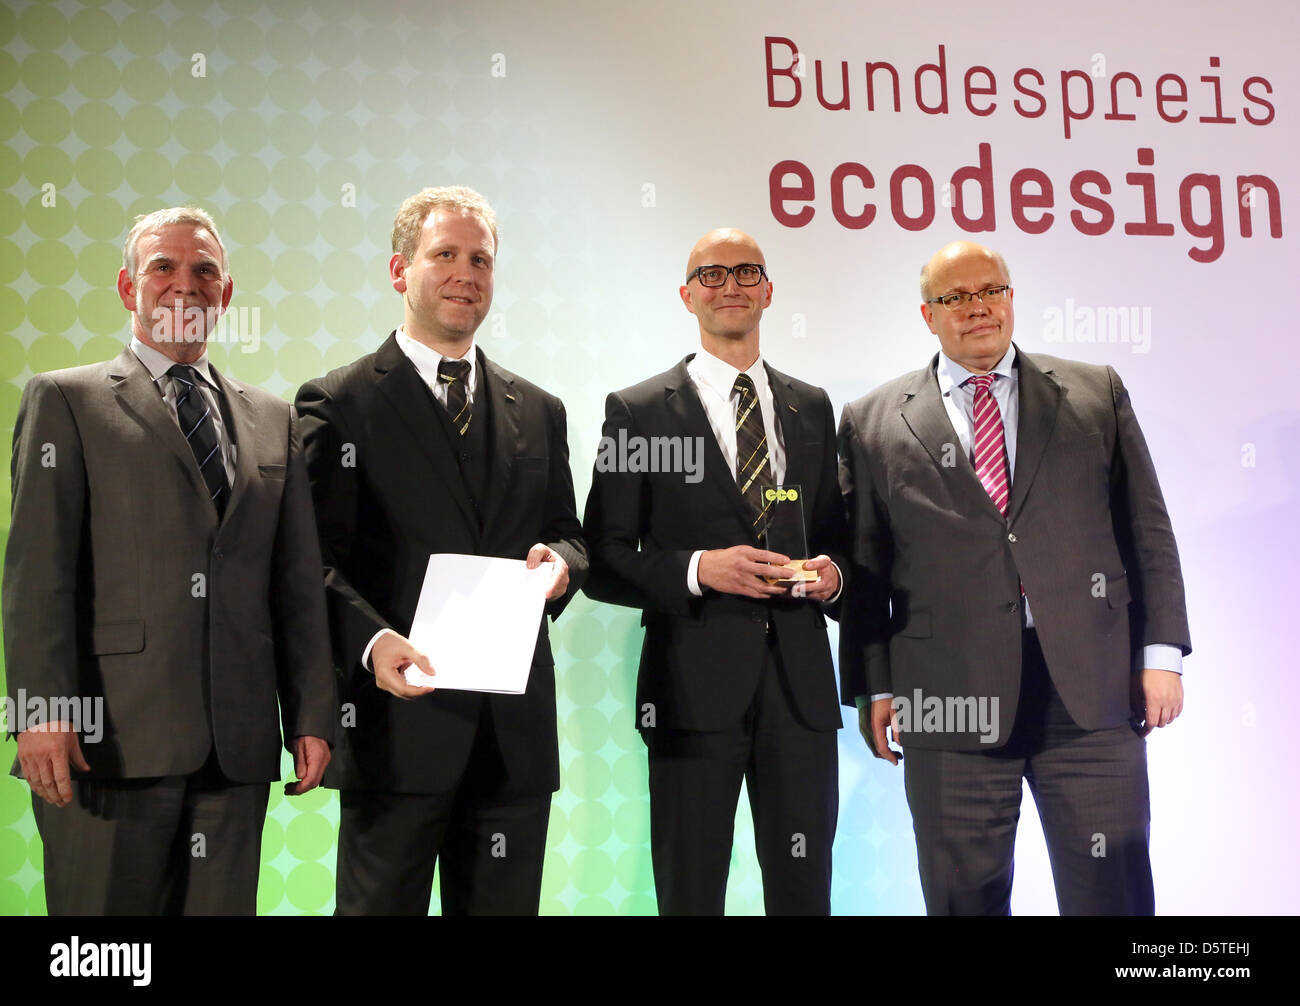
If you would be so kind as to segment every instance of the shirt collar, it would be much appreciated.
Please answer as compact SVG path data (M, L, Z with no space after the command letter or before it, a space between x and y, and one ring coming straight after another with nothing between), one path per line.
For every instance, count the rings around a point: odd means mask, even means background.
M711 354L701 348L692 361L696 378L725 400L731 397L736 378L741 372L730 364ZM745 372L750 377L761 400L768 387L768 377L761 354Z
M130 344L130 349L147 369L155 383L162 377L166 375L168 371L176 362L154 348L143 343L137 336L133 335ZM190 364L209 385L217 387L211 371L206 346L199 359Z
M458 359L441 354L406 334L400 325L396 330L395 335L398 346L430 384L436 383L438 366L443 360L452 361ZM469 347L462 359L469 363L470 368L466 381L466 387L472 390L475 386L477 361L476 340L472 339Z
M943 396L948 397L954 389L959 387L973 375L969 370L954 361L940 349L936 372L939 388ZM1015 380L1016 376L1014 367L1015 353L1015 346L1011 344L999 363L989 372L1009 380Z

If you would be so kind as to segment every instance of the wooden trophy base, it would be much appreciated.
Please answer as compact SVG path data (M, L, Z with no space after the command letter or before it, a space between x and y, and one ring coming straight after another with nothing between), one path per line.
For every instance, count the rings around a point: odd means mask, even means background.
M763 578L770 584L791 584L801 582L815 582L820 578L817 570L807 570L802 567L805 560L793 560L782 567L791 571L786 575L779 577Z

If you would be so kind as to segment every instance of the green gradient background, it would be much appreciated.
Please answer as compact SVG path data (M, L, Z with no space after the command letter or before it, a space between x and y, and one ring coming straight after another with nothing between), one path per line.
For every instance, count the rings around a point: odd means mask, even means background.
M419 31L401 13L348 3L314 4L310 14L293 5L128 0L111 4L9 4L0 10L0 141L0 271L5 285L0 306L0 428L8 447L23 384L33 373L111 358L127 338L127 316L113 288L124 236L135 214L192 201L213 211L229 251L237 308L261 308L261 346L255 353L214 345L211 359L224 372L290 398L300 383L373 349L400 318L400 303L386 281L387 235L399 200L426 184L469 183L485 192L501 213L503 242L495 303L479 339L492 356L568 401L579 507L585 497L604 387L589 385L602 344L596 333L572 339L564 326L588 314L573 276L582 241L545 197L550 166L533 116L512 117L513 102L504 86L492 96L490 41L444 22L438 8L421 11ZM645 754L630 713L640 634L636 613L595 604L581 596L554 629L563 787L553 802L542 901L545 914L653 914ZM274 786L264 834L259 913L329 913L333 908L338 795L322 789L291 801ZM42 854L25 783L0 777L0 914L44 914ZM762 900L747 803L741 798L727 911L759 914ZM0 504L7 536L10 487L3 479ZM340 205L343 185L355 185L356 208ZM195 51L206 57L206 77L191 75ZM55 186L55 206L41 206L42 186ZM420 47L437 41L436 73ZM14 742L0 741L0 762L12 762ZM519 206L498 194L521 193Z

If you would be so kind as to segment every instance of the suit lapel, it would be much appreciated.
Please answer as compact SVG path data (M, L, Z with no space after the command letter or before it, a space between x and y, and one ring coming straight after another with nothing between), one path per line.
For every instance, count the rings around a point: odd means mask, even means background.
M226 403L232 429L231 438L236 447L235 454L235 479L231 489L231 496L224 512L223 523L230 518L256 474L256 453L253 446L256 423L252 405L242 387L231 380L221 376L214 366L208 366Z
M197 494L206 500L210 496L200 474L192 451L146 367L127 346L112 362L109 373L115 395L127 413L156 436L164 447L176 456ZM216 512L213 506L212 513L215 518Z
M1008 523L1015 523L1036 475L1055 426L1065 391L1055 379L1051 371L1044 372L1017 347L1015 359L1019 374L1019 407L1015 474L1013 479L1008 507Z
M395 335L391 335L373 357L378 389L387 400L411 440L428 463L431 470L431 484L440 486L452 497L477 539L479 533L479 524L457 463L446 443L436 411L439 405L411 362L397 345Z
M513 375L503 370L487 359L481 349L476 349L479 376L477 394L486 394L491 416L491 468L483 527L491 527L497 512L505 501L517 451L520 445L519 435L520 413L519 391L515 387Z
M673 427L684 429L687 436L698 438L704 443L704 466L707 477L731 504L757 546L757 537L753 534L752 521L736 483L734 474L719 446L706 412L687 370L687 364L694 354L690 354L671 373L671 377L665 388L665 405L673 421Z
M991 514L1001 523L1004 519L980 482L947 413L935 374L937 354L927 368L920 372L915 381L904 393L901 414L905 423L932 459L941 475L955 479L956 491L965 497L969 505L980 508ZM955 452L955 464L951 460Z
M772 392L777 420L784 448L785 466L783 485L799 485L804 491L814 491L817 485L819 459L810 457L804 447L812 439L806 417L800 411L800 403L790 378L764 363Z

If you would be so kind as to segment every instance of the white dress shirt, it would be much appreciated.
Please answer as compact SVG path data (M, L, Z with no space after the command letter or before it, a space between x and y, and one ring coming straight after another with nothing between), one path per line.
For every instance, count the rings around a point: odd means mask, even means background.
M738 396L733 395L734 384L741 371L717 357L702 349L687 364L688 374L704 408L711 428L734 479L736 475ZM745 372L754 384L769 449L769 468L775 485L782 485L786 471L786 455L781 431L776 421L776 407L765 366L760 355ZM687 587L694 596L703 596L703 589L698 581L698 565L704 550L697 550L692 556L687 569ZM824 603L833 602L839 596L839 590Z
M454 362L458 359L441 354L406 334L400 325L395 332L395 340L398 347L411 361L421 378L441 405L446 407L448 384L438 378L438 365L444 361ZM475 341L471 339L471 344L462 358L469 363L470 369L465 380L468 406L472 409L476 380L477 357ZM389 628L382 628L370 639L361 656L362 667L369 667L369 658L374 645L381 636L395 631Z
M198 360L191 365L201 379L196 385L207 403L215 428L228 485L233 489L236 469L235 464L237 447L225 426L215 382L210 371L206 348ZM167 376L167 371L177 363L157 350L145 344L133 334L130 344L132 352L146 368L179 428L176 406L179 397L175 380Z
M395 335L397 346L411 361L419 374L441 405L446 406L448 383L438 378L438 366L442 361L456 362L457 358L443 355L407 335L402 327L397 328ZM475 343L472 339L471 344L462 359L469 363L470 369L466 379L467 403L472 409L476 380L477 361Z

